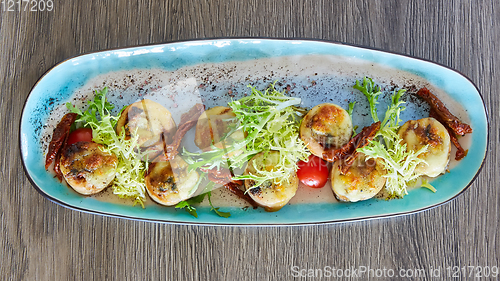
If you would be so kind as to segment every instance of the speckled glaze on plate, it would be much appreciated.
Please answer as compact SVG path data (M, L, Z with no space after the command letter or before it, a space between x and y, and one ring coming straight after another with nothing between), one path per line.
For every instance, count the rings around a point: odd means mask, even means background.
M413 213L434 207L449 201L464 191L479 173L486 155L488 139L488 126L486 110L478 89L469 79L455 71L432 62L377 50L330 42L309 40L251 39L213 39L134 47L87 54L66 60L49 70L34 86L25 103L20 124L20 149L25 171L36 190L51 201L72 209L96 214L148 221L191 224L228 225L293 225L330 223L386 217ZM450 163L450 172L435 179L432 183L439 192L433 193L426 189L413 189L403 200L389 200L372 199L356 203L343 203L334 201L330 187L326 187L320 192L312 193L301 187L293 201L278 212L269 213L259 208L223 207L224 211L231 211L231 218L222 218L209 211L209 207L199 207L198 219L181 210L150 204L145 208L114 202L109 202L77 194L65 185L60 183L44 169L44 137L57 120L56 111L63 112L63 104L68 101L76 103L96 89L109 86L112 99L119 107L142 97L159 100L167 107L178 122L181 114L197 102L203 102L206 106L223 105L232 98L237 98L248 92L247 84L263 87L276 81L276 87L303 99L303 106L309 107L322 102L334 102L346 108L349 101L358 101L352 121L362 127L370 123L367 106L362 95L352 89L353 82L365 76L371 77L388 91L403 87L413 89L426 86L447 104L452 112L471 125L474 132L461 140L469 150L468 156L459 162ZM407 109L402 117L403 121L427 116L426 108L409 94L406 98ZM385 108L383 97L379 109ZM317 198L311 201L300 196Z

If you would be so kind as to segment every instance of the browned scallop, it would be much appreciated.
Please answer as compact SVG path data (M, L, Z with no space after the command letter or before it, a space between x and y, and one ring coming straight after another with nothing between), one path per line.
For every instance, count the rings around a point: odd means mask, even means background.
M171 206L175 205L181 201L188 199L196 192L196 188L199 177L198 173L195 171L188 172L188 165L181 157L177 156L170 161L153 162L149 164L148 172L145 178L146 189L151 199L162 205Z
M201 149L207 148L213 144L220 142L223 138L230 130L229 126L231 123L228 119L234 118L235 114L233 113L231 108L222 106L217 106L212 108L211 108L202 113L198 120L196 127L195 138L195 144Z
M297 174L294 172L288 176L288 182L284 181L283 183L279 184L271 180L266 181L262 185L256 186L255 180L247 179L245 181L245 187L249 195L256 203L265 208L266 211L271 212L277 211L287 204L293 196L295 196L299 182ZM267 153L262 152L257 154L249 160L244 173L246 175L259 175L258 170L272 171L279 161L279 151L272 151Z
M351 119L347 111L337 105L329 103L323 103L312 108L303 118L300 129L300 136L312 154L322 158L325 150L333 149L337 149L348 143L351 137L353 129Z
M117 157L114 154L103 151L104 147L102 145L92 142L77 142L67 147L62 153L60 161L60 169L66 182L77 192L84 195L89 195L97 193L101 191L111 183L115 177L118 161Z
M342 160L335 162L331 170L330 174L332 190L339 200L349 202L355 202L369 199L373 197L384 187L386 180L384 176L386 174L384 169L382 160L376 160L372 159L366 160L365 154L359 153L352 166L348 169L346 173L342 174L340 165Z
M431 177L435 177L445 172L449 162L450 157L451 145L450 137L447 129L438 121L431 117L415 120L408 121L401 126L398 132L399 136L403 139L403 143L407 143L407 149L410 150L417 151L426 145L428 145L427 152L419 155L420 158L426 161L426 163L421 163L417 165L415 172Z
M163 106L153 101L147 99L143 99L128 106L122 113L117 123L116 130L119 135L124 130L127 137L138 136L138 142L140 147L145 149L149 148L156 152L163 150L163 142L169 143L177 128L170 112ZM149 158L151 159L156 155L152 153Z
M234 141L240 141L244 139L244 134L241 130L237 131L226 137L226 136L231 130L231 125L234 124L236 115L233 112L231 108L222 106L216 106L205 111L199 118L196 126L195 139L195 144L201 149L206 149L213 145L218 148L222 148Z

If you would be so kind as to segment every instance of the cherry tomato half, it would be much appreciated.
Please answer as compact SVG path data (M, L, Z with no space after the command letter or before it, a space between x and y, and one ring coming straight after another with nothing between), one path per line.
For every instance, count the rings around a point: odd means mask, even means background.
M67 144L68 146L74 143L82 141L86 141L91 142L92 140L92 130L89 128L79 128L70 133L70 134L68 137Z
M297 175L300 181L307 186L314 188L319 188L323 187L326 183L328 179L329 174L328 169L326 162L322 159L313 155L309 155L309 162L299 161L298 163L298 167Z

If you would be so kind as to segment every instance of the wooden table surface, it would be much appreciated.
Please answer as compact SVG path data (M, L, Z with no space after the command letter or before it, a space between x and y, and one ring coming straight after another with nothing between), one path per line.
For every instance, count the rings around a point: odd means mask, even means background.
M500 192L499 160L500 18L500 1L452 1L416 0L390 1L375 0L317 1L304 0L290 1L226 0L108 1L69 1L53 0L53 11L24 11L0 11L0 131L4 133L1 146L1 165L0 246L1 252L0 277L15 280L190 280L288 280L299 274L301 269L323 269L327 266L342 269L366 267L373 269L412 270L424 269L426 278L430 278L432 269L441 268L441 278L448 277L447 267L460 266L500 266L499 206ZM133 221L87 214L67 209L50 202L33 189L23 170L18 146L19 124L23 104L31 88L41 75L55 64L67 58L87 52L134 45L213 37L264 37L325 39L373 47L427 59L453 68L470 77L480 90L489 113L490 139L488 155L482 172L466 192L448 204L416 214L401 217L340 224L297 227L218 227L173 225Z

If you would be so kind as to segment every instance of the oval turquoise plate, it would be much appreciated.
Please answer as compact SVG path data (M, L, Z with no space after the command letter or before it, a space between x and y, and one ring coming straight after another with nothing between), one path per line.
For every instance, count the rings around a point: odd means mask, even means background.
M477 87L467 78L456 71L429 61L372 49L325 41L268 39L215 39L189 41L111 50L82 55L65 61L53 67L36 83L26 101L20 123L20 147L23 164L27 175L36 190L53 202L72 209L95 214L146 221L188 224L231 225L253 225L266 226L320 224L388 217L413 213L428 209L450 201L468 188L480 171L486 155L488 140L488 124L485 106ZM213 81L211 95L223 95L216 88L227 93L227 89L218 85L230 85L241 88L250 82L263 84L278 80L284 87L292 87L291 94L303 97L306 106L325 101L334 101L345 107L348 101L358 97L351 88L345 86L365 76L377 77L388 90L391 85L404 86L408 84L431 87L439 97L461 106L461 116L470 124L474 131L468 138L472 144L466 157L451 167L449 172L432 181L438 192L433 193L423 188L411 190L404 199L390 200L372 199L356 203L325 202L319 203L300 202L289 204L277 212L269 213L261 209L225 207L221 210L231 212L230 218L223 218L210 211L210 207L199 207L197 219L182 210L152 204L144 208L123 204L107 202L77 194L56 179L44 169L44 152L41 145L41 134L49 116L56 106L65 103L77 91L92 81L113 73L137 72L137 70L167 73L173 77L180 77L187 73L192 73L194 83L207 83L206 73L217 71L225 74L216 79L213 73L208 79ZM368 122L359 113L360 124ZM345 85L335 90L331 85ZM235 75L228 75L226 70L231 69ZM426 112L413 115L424 116Z

